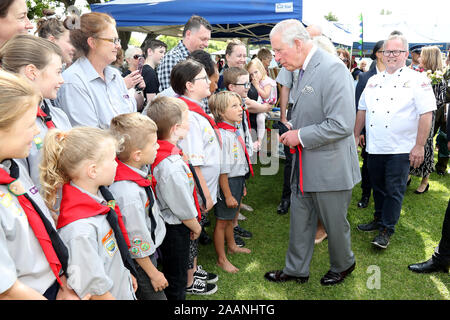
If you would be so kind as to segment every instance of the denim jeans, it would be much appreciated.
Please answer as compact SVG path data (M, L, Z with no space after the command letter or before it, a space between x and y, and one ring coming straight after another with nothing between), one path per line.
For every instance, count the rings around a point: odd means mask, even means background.
M372 185L375 208L375 219L379 220L380 230L387 229L389 234L393 234L395 230L395 226L399 219L403 200L406 189L407 178L409 173L410 167L409 154L368 154L368 166L370 181Z

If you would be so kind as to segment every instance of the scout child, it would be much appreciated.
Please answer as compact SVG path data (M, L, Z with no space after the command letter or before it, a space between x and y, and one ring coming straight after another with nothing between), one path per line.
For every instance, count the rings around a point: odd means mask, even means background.
M242 100L238 94L230 91L222 91L211 96L209 100L209 105L220 129L223 140L222 151L221 156L220 195L215 209L215 213L217 218L214 233L214 242L218 258L216 263L224 270L231 273L235 273L239 271L226 257L224 246L224 240L228 245L228 253L250 253L250 249L238 247L235 242L232 221L238 212L241 201L244 194L245 184L245 176L250 172L253 176L253 171L245 143L237 126L242 122Z
M78 299L75 293L66 287L66 277L60 273L67 270L68 251L55 230L55 224L49 211L25 168L13 159L22 159L27 157L32 146L33 137L40 132L35 122L36 114L41 98L40 93L24 78L0 70L0 142L1 146L0 151L0 267L1 271L0 284L0 299L11 299L15 300L26 299Z
M111 132L121 144L116 161L118 165L116 173L115 181L109 188L117 201L131 242L130 254L136 263L138 288L136 295L139 300L167 300L163 290L167 287L168 283L163 273L157 270L157 255L156 250L161 244L166 233L166 229L153 193L149 166L154 162L159 146L157 142L157 126L150 118L139 113L129 113L117 116L112 119L110 127Z
M207 274L203 280L195 277L195 272L190 279L187 274L190 252L190 241L198 238L201 232L199 221L201 217L201 211L196 188L195 171L191 170L181 150L177 147L177 143L186 136L189 130L189 113L186 103L177 98L159 97L152 102L147 114L156 124L158 128L158 143L160 147L155 160L151 168L155 185L155 191L162 216L166 224L166 236L161 246L161 250L163 257L163 272L170 285L164 290L168 300L185 300L186 292L197 294L211 294L217 291L217 285L208 283L204 280L216 281L218 276Z
M62 53L60 48L55 44L48 40L30 35L18 35L6 43L0 50L0 58L2 62L2 68L7 71L21 74L32 82L43 98L41 105L37 110L35 120L40 132L34 137L31 150L27 158L18 160L28 171L35 185L40 189L39 170L39 164L41 159L43 141L46 134L49 130L56 127L62 130L69 130L71 126L68 118L64 111L54 106L51 99L56 99L58 89L64 81L61 75L62 69Z
M116 160L117 141L112 135L101 129L90 127L77 127L66 132L56 129L50 130L44 140L43 157L41 165L41 181L47 206L52 208L55 204L57 191L62 185L62 196L57 226L58 231L69 250L68 284L81 297L89 293L92 299L109 299L130 300L135 299L136 281L134 277L136 270L128 250L130 243L120 212L111 193L105 186L111 185L114 181L117 165Z

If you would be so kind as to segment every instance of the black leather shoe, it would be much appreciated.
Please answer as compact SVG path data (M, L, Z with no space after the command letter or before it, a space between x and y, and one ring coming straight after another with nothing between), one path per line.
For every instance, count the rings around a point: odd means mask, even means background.
M277 208L277 213L281 215L288 213L288 212L290 205L290 201L288 200L281 200L281 201Z
M379 230L379 223L380 221L376 219L374 219L374 220L366 224L361 224L357 225L357 229L361 231L368 232Z
M422 263L412 264L408 266L408 269L414 272L419 273L424 273L441 272L448 273L449 271L449 266L442 265L438 264L433 261L433 258L431 258L425 262Z
M304 283L308 281L309 277L300 277L290 276L286 274L281 270L277 270L275 271L271 271L267 272L264 276L264 278L272 282L278 282L295 281L299 283Z
M335 285L342 282L355 268L356 262L346 270L342 272L337 273L330 270L325 275L320 281L321 285L327 286L328 285Z
M361 200L357 203L358 208L366 208L368 206L369 200L369 196L362 196Z
M425 189L423 190L425 191L421 191L415 190L414 193L417 194L422 194L426 193L429 189L429 183L428 183Z

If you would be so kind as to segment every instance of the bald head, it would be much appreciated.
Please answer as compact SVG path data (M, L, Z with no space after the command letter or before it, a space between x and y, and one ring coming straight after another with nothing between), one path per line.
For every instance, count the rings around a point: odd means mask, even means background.
M306 26L306 30L309 34L311 38L317 37L318 36L322 36L322 28L320 26L316 25L311 25L307 27Z

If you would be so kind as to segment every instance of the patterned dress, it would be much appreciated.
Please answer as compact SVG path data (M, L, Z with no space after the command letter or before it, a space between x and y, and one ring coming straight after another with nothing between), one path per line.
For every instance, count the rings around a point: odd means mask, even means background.
M426 177L435 170L434 161L434 150L433 146L434 128L435 123L436 111L433 111L432 119L432 123L429 136L425 145L424 150L424 162L417 168L410 168L410 174L415 176L422 177ZM437 84L432 84L433 91L436 97L437 111L445 105L445 100L446 82L442 81Z

